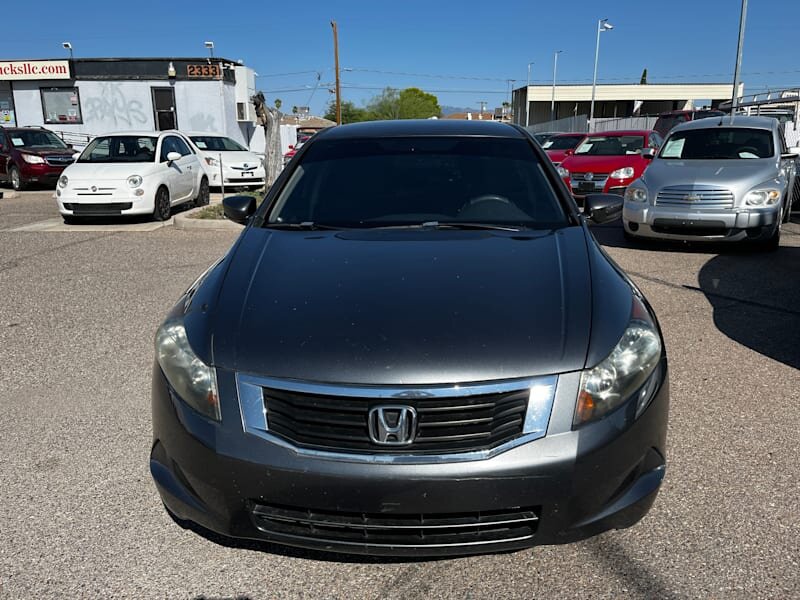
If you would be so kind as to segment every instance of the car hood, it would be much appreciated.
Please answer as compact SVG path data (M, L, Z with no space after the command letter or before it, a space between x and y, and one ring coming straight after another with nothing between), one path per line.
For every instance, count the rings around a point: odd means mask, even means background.
M212 360L216 366L257 375L326 382L366 384L437 384L512 378L576 370L585 366L590 330L592 301L586 233L575 225L554 231L522 232L372 230L329 232L300 232L247 228L230 261L230 266L220 290L210 329L203 337L213 337Z
M46 156L68 156L70 157L76 153L76 150L69 148L34 148L18 147L17 150L21 152L45 157Z
M560 166L572 172L584 172L609 173L617 169L628 166L632 166L636 168L646 165L648 163L638 154L630 155L598 156L584 156L572 155L564 159Z
M547 154L553 163L559 163L565 159L567 155L565 150L546 150Z
M117 181L126 179L132 175L139 175L143 177L153 173L157 171L161 165L152 162L144 163L131 162L129 163L74 163L70 165L65 169L64 174L69 178L70 182L79 181L109 181L113 180Z
M752 187L779 176L778 162L772 159L732 160L694 160L688 161L673 159L655 159L648 168L644 180L645 185L655 191L667 186L681 186L708 185L724 187L736 190L749 191Z

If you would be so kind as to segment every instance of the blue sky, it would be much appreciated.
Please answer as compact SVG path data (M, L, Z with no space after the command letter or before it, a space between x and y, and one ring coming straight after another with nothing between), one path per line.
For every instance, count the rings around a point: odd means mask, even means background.
M289 5L248 0L224 3L144 1L134 3L79 1L66 4L49 0L35 4L41 19L15 17L0 37L0 58L57 58L65 55L60 42L71 40L76 57L145 56L205 56L204 40L214 40L217 55L234 60L241 59L259 73L257 85L270 99L281 98L285 107L310 103L313 112L320 113L332 96L325 85L334 82L330 19L339 21L341 67L352 70L342 72L343 98L361 104L382 88L416 86L437 94L440 104L478 108L478 102L485 99L491 109L507 98L508 79L515 79L515 88L525 83L528 62L533 61L532 80L551 83L554 50L564 50L559 58L558 79L562 82L591 82L597 19L607 17L616 28L601 38L599 81L636 82L646 66L650 82L732 81L741 0L674 0L659 2L620 0L520 1L494 2L354 1L340 2L309 0ZM750 0L743 63L743 78L748 94L775 87L800 86L800 56L796 41L800 24L800 0Z

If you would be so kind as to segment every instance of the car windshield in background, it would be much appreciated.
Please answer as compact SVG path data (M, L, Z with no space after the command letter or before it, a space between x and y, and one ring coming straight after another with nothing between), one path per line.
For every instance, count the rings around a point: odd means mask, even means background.
M96 138L88 145L79 158L77 162L83 163L148 162L154 162L157 137L141 136L104 136Z
M774 153L772 132L764 129L732 128L725 128L715 127L707 129L697 129L677 132L672 134L664 145L659 157L663 159L708 160L754 159L771 157Z
M576 155L586 155L605 156L633 154L640 153L644 145L644 137L639 135L623 135L621 136L591 136L585 139L577 148L575 152Z
M191 136L192 140L199 149L205 151L249 151L238 143L231 139L226 137L212 136Z
M451 137L415 137L318 141L310 146L279 196L266 222L267 227L289 224L367 228L394 226L433 226L506 225L512 227L548 229L568 225L568 219L545 175L541 165L530 144L523 139Z
M59 138L54 134L48 131L22 131L19 130L10 132L11 141L14 147L52 149L67 149L67 145Z
M541 146L546 150L563 150L575 148L584 136L557 136L549 139Z

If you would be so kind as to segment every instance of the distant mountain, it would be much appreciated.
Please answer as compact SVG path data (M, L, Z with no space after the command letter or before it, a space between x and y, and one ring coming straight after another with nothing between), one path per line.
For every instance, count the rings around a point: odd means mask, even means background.
M441 106L442 116L446 116L450 114L457 113L476 112L474 113L480 112L478 108L461 107L449 106Z

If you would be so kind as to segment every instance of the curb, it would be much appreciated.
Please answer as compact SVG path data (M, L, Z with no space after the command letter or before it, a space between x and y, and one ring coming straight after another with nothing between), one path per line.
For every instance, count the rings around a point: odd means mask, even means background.
M219 230L240 231L245 227L226 219L198 219L190 218L193 214L203 209L205 207L199 207L174 215L174 228L182 230Z
M4 190L0 191L0 198L5 199L11 199L18 198L19 196L18 192L17 192L13 190Z

